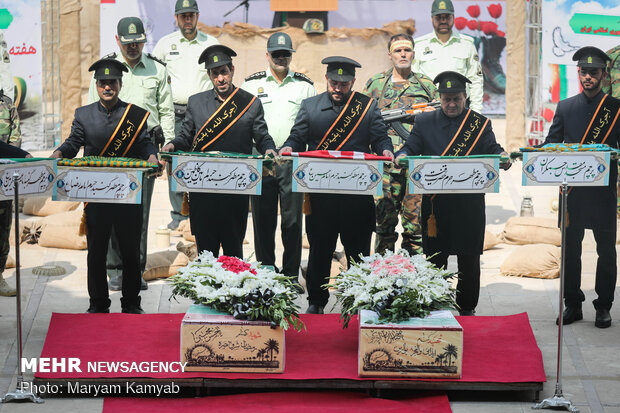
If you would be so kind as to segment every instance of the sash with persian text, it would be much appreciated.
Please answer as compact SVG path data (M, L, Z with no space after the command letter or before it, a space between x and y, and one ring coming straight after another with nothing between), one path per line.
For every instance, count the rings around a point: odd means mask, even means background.
M455 134L451 141L442 154L442 156L468 156L474 148L486 126L488 122L487 118L469 109L459 128Z
M363 120L372 102L372 98L357 92L353 92L337 118L328 130L321 141L316 150L339 150L349 139Z
M620 113L620 101L609 97L608 95L604 95L585 132L580 144L604 144L612 130L617 120Z
M129 103L123 114L112 135L105 146L102 150L99 155L111 157L124 156L129 150L144 126L150 113L144 109L138 106Z
M236 88L217 110L204 124L195 136L192 147L192 152L200 151L204 151L224 134L245 113L256 99L254 95L243 91L239 88Z

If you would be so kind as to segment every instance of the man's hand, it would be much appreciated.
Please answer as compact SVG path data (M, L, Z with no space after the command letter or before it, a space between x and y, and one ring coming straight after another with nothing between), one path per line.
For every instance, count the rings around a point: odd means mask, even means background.
M33 158L33 156L29 153L28 152L26 156L25 154L25 158Z
M161 148L160 152L174 152L175 150L174 144L172 144L171 142L165 145Z
M512 162L508 153L504 151L500 155L502 158L506 158L508 160L506 161L500 161L500 168L504 170L507 170L511 168Z
M272 149L267 149L265 153L265 157L275 158L278 155L276 151Z
M166 165L166 161L159 160L157 156L152 154L148 157L147 162L157 164L159 165L159 169L157 173L154 175L158 177L162 175L162 172L161 172Z
M282 156L284 152L293 152L293 148L289 146L285 146L280 149L278 153L280 157L281 156Z
M50 155L50 158L63 158L63 155L61 151L57 150Z
M390 158L391 162L394 162L394 155L391 151L387 150L384 150L382 155Z

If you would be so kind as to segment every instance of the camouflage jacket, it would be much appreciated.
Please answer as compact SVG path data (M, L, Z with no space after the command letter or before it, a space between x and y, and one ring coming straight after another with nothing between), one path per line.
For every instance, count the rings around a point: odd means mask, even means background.
M620 45L619 45L607 51L607 53L611 59L610 65L607 71L607 75L605 79L603 79L603 83L602 87L604 92L616 98L620 98Z
M366 84L363 93L375 99L380 110L399 108L406 107L415 104L429 102L439 99L439 95L431 79L424 75L419 73L411 73L407 82L401 83L392 83L392 67L385 72L377 74L370 78ZM400 140L398 136L391 127L388 132L394 144ZM403 124L407 130L411 130L412 125L408 124Z
M19 147L21 146L21 133L19 117L15 106L9 97L3 94L0 94L0 140L6 143Z

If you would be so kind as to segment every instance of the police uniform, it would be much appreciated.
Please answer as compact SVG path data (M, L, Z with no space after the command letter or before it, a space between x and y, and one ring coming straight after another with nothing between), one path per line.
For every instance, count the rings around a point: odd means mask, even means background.
M609 68L608 66L607 75L603 87L603 91L607 93L616 98L620 99L620 45L618 45L611 49L606 52L610 59Z
M302 212L303 194L292 192L292 161L275 165L275 176L263 176L261 196L251 196L254 239L256 259L264 265L275 266L275 239L278 211L278 197L280 201L282 243L284 247L281 272L286 275L297 279L301 262ZM255 95L262 103L269 132L278 148L288 137L303 99L317 95L312 81L304 75L290 70L280 84L269 68L246 78L241 88ZM291 39L287 34L278 32L270 36L267 45L268 52L281 51L293 52Z
M132 68L125 60L122 53L113 53L105 57L115 59L124 65L128 70L122 78L122 86L119 96L121 100L140 106L150 112L147 124L152 139L157 132L157 126L161 126L165 140L168 141L174 139L174 113L168 73L165 64L148 54L142 53L139 61ZM147 256L148 226L151 202L154 185L154 177L150 177L145 180L143 190L143 223L140 247L140 266L143 273L145 269ZM120 20L117 27L117 32L121 43L146 42L146 37L142 21L136 17L127 17ZM110 279L110 287L114 290L119 290L122 267L118 238L113 231L108 252L107 266ZM91 103L99 100L96 89L96 82L93 77L90 84L89 99ZM147 289L146 283L142 282L142 288Z
M243 258L242 245L246 230L249 201L249 195L200 193L189 193L189 212L191 229L196 238L198 251L208 250L218 257L221 244L224 255ZM260 101L256 99L237 121L218 139L208 147L208 151L218 151L251 154L254 143L259 152L264 154L269 149L275 149L275 145L268 131ZM176 151L191 151L195 135L220 107L222 103L214 89L193 95L189 98L186 112L180 134L171 142ZM200 57L199 63L205 62L205 68L214 68L232 62L231 56L237 55L226 46L216 45L207 48ZM241 88L237 94L253 96Z
M439 73L449 70L457 72L469 79L471 83L467 87L467 95L470 100L470 108L478 113L482 112L483 106L483 77L478 54L472 37L452 31L450 37L446 43L441 42L434 31L415 39L415 59L412 65L412 71L423 73L433 80ZM454 8L450 0L434 0L432 7L432 15L441 14L454 14Z
M373 197L364 195L341 195L314 193L309 195L311 213L306 220L306 228L310 244L310 249L306 279L309 305L308 312L322 312L329 299L329 292L320 286L328 282L333 254L339 234L344 247L348 262L359 259L360 254L366 256L370 254L370 244L372 233L375 228L375 209ZM316 96L303 101L290 135L282 147L290 147L295 151L315 150L319 145L323 137L342 111L343 105L334 103L327 91ZM393 151L393 146L387 134L387 128L373 99L364 118L348 140L339 149L343 151L374 152L382 155L385 150ZM355 78L355 67L361 67L358 63L350 59L339 57L332 57L322 60L328 65L327 74L330 80L346 82Z
M386 166L383 176L383 195L376 201L376 224L375 252L383 253L388 249L394 251L398 235L396 231L399 213L403 214L401 220L403 228L401 248L406 249L411 255L422 252L421 237L421 229L419 221L421 195L407 194L407 182L406 175L401 169L395 170ZM407 107L415 104L429 102L439 98L435 86L430 78L422 74L410 72L407 81L394 83L392 79L393 68L370 78L365 85L364 93L377 100L379 109L382 110ZM400 138L390 127L389 134L394 144L400 144Z
M423 196L421 221L422 225L424 254L429 257L437 253L429 260L439 267L447 267L448 255L457 255L459 275L456 301L463 315L472 315L478 302L480 283L480 256L483 250L485 223L485 194L436 194ZM412 131L403 148L396 154L437 156L443 154L462 124L467 114L467 108L459 116L451 118L446 115L442 109L417 115ZM469 155L499 154L505 151L497 142L489 121ZM465 91L466 78L454 72L444 72L433 80L439 84L439 92ZM428 220L433 213L436 223L437 236L429 236L429 227ZM446 89L446 82L452 82L452 90Z
M175 118L173 139L179 134L184 117L188 100L191 95L213 88L206 69L200 65L195 65L204 49L212 45L219 44L218 40L214 37L197 30L195 38L188 40L180 29L161 38L157 43L151 54L164 62L170 76ZM169 229L176 229L180 221L187 219L181 212L183 195L179 192L174 192L170 190L172 179L168 179L169 197L172 206L171 215L172 221L169 225ZM195 0L178 0L175 5L175 15L186 13L199 13L198 7Z
M10 58L8 50L7 44L4 37L4 31L0 29L0 89L3 89L6 96L8 96L10 99L14 99L14 85L13 76L11 72Z
M121 304L124 312L141 312L139 295L140 287L140 235L142 227L142 205L133 205L113 203L88 203L85 209L86 216L88 253L87 260L88 288L90 299L89 312L109 312L110 303L106 275L106 255L112 230L117 234L122 262L122 293ZM84 156L99 155L112 136L125 112L128 104L119 99L116 105L108 111L99 101L76 109L70 135L58 149L64 158L74 158L82 146L84 147ZM151 155L156 155L157 151L144 127L137 136L126 157L146 159ZM103 59L94 63L89 70L94 71L97 78L120 78L124 66L113 59ZM105 77L103 69L108 69L110 73Z
M564 323L569 324L582 318L581 303L586 299L581 289L581 258L584 229L592 229L595 240L598 258L597 263L595 289L598 297L592 302L597 310L595 326L605 328L611 324L609 313L613 301L617 275L616 252L616 190L617 168L610 167L609 186L601 187L597 186L573 187L569 189L567 205L568 213L568 224L566 228L565 261L565 281L564 296L566 307L564 314ZM590 99L584 92L559 102L545 143L580 143L605 93L600 91ZM601 51L593 47L585 47L578 50L572 58L578 61L579 68L603 68L609 58ZM617 121L604 143L614 148L618 148L620 143L620 125ZM606 99L617 107L620 102L609 95ZM616 115L611 113L611 120Z

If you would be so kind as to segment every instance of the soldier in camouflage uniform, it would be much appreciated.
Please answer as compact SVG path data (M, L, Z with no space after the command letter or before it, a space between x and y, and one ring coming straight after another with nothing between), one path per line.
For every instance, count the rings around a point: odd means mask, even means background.
M364 93L378 101L378 107L382 110L407 107L414 104L425 103L438 99L436 88L431 79L421 74L412 72L411 65L414 57L412 36L400 33L391 37L388 43L388 55L392 63L393 67L370 78L366 84ZM402 214L401 222L403 227L402 242L401 247L413 255L422 251L421 227L419 223L421 196L407 194L407 179L406 170L392 168L385 166L383 178L383 196L376 201L376 231L375 252L383 253L387 250L394 250L398 235L396 231L399 213ZM399 149L403 142L395 131L391 127L389 133L395 148ZM411 130L411 125L404 124L407 130Z
M612 96L613 97L620 99L620 45L619 45L607 51L606 54L611 58L607 71L606 70L607 75L603 78L602 87L603 92ZM617 215L620 220L620 173L619 173L617 184ZM619 172L620 172L620 166L619 167Z
M3 94L2 90L0 90L0 142L0 158L6 158L29 157L29 154L17 148L21 142L21 135L19 127L19 119L15 108L10 99ZM6 264L10 248L9 240L12 220L12 200L0 201L0 296L16 296L16 290L9 286L4 279L2 275Z

